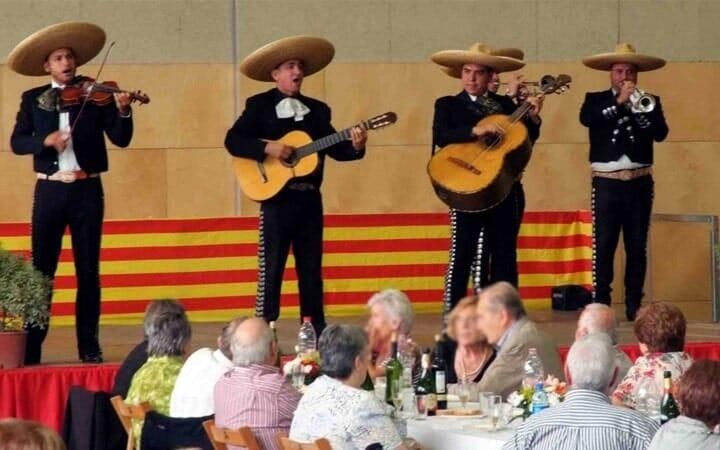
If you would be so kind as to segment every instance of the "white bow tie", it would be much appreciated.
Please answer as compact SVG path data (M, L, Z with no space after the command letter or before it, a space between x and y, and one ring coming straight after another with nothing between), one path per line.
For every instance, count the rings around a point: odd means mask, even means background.
M286 97L277 104L275 108L277 117L282 119L287 118L294 117L295 121L302 121L304 116L310 112L309 108L296 98Z

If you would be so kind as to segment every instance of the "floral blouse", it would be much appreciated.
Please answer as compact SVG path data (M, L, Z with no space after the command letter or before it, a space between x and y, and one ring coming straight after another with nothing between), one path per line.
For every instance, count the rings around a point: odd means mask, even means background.
M396 449L402 442L397 428L386 412L382 403L377 399L372 391L366 391L348 386L323 374L309 386L299 403L292 422L289 439L302 442L311 442L323 437L330 440L332 450L362 450L373 443L380 443L383 449Z
M153 410L164 415L169 415L171 395L177 378L183 365L182 357L164 356L159 357L151 356L141 368L134 374L125 402L131 404L139 404L143 402L148 402ZM133 434L137 441L136 448L140 449L140 440L143 421L132 420Z
M671 352L667 353L649 353L639 357L612 394L612 399L620 402L625 406L632 408L636 407L634 396L636 388L642 380L650 378L655 380L658 392L662 393L664 389L663 384L664 371L670 371L672 375L672 379L673 383L677 381L684 372L689 368L693 361L692 357L688 354L684 352Z

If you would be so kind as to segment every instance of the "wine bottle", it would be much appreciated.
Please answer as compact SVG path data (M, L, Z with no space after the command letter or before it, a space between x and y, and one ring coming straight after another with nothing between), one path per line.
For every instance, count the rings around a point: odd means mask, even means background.
M435 335L435 340L436 344L435 349L435 354L432 363L432 368L435 380L435 391L437 396L438 408L440 410L447 409L447 389L446 374L447 364L445 359L440 335Z
M428 416L432 416L436 415L437 407L437 396L435 390L435 377L432 367L430 350L426 349L422 356L421 364L422 368L422 374L416 386L415 390L418 406L418 411L425 411Z
M661 417L661 424L663 424L670 420L679 416L679 409L672 392L672 380L670 371L665 371L664 374L664 396L663 396L660 409Z
M277 367L281 367L281 354L280 350L278 337L277 333L276 322L274 321L270 321L268 326L272 329L273 341L275 343L276 353L274 364Z
M386 364L385 370L386 374L386 402L393 405L393 399L396 399L400 396L401 380L403 369L402 365L398 357L398 347L397 334L393 332L391 339L391 352L389 361Z

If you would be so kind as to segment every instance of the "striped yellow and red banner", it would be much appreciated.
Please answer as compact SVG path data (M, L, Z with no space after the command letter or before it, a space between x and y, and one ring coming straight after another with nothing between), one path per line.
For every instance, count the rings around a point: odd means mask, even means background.
M254 310L257 268L257 218L233 217L229 218L105 221L101 259L102 287L102 324L139 323L148 301L160 298L180 298L194 320L205 321L225 320L240 314L251 314ZM362 313L368 296L379 290L392 287L407 291L417 312L436 312L441 310L443 279L447 263L449 230L447 214L419 213L415 214L382 214L326 215L325 220L323 271L328 315L345 315ZM519 260L521 293L529 308L549 308L551 287L563 284L579 284L589 286L591 282L591 217L587 211L567 212L529 212L525 214L519 242ZM52 310L53 324L68 324L74 321L75 280L70 239L65 235L56 281ZM0 245L7 250L30 254L29 224L25 223L0 224ZM283 286L282 315L288 317L297 316L298 292L293 260L290 256Z

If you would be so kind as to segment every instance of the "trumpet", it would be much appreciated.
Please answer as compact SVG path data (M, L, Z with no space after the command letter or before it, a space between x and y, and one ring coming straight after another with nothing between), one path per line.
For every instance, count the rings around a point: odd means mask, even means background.
M629 98L629 102L630 108L633 113L648 113L653 111L656 105L656 101L655 97L637 88L635 88L633 92Z

